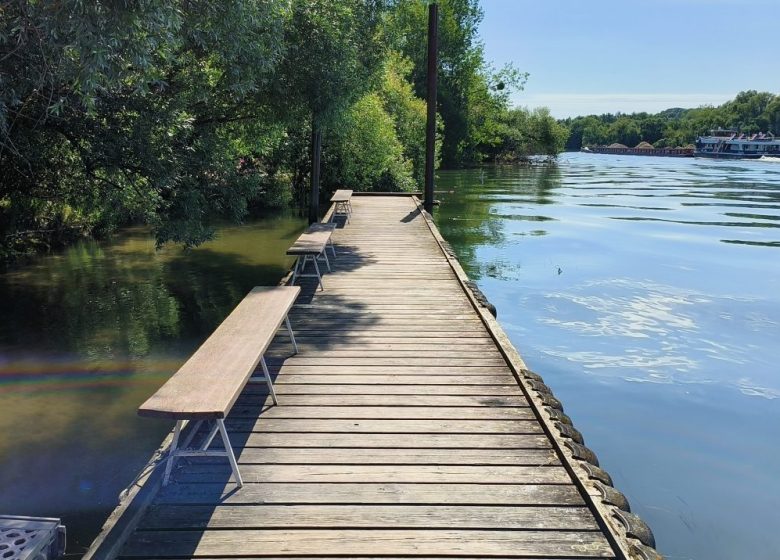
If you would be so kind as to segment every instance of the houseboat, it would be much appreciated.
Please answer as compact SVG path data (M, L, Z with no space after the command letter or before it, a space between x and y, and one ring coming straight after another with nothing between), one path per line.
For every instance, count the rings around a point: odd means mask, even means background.
M701 157L727 159L758 159L763 157L774 158L780 157L780 140L770 133L760 133L750 134L740 133L734 130L723 129L711 130L709 136L701 136L697 138L695 146L695 157Z

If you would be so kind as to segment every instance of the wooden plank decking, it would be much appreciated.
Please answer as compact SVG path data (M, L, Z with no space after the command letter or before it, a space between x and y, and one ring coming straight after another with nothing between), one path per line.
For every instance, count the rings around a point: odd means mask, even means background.
M604 558L623 557L608 539L521 390L503 356L474 307L411 197L355 197L351 223L333 234L338 254L320 292L306 285L290 316L301 353L291 357L287 337L280 331L269 359L280 404L273 407L263 386L247 386L226 422L246 484L240 490L230 479L229 465L217 459L181 461L170 485L160 490L119 552L121 558L313 557Z

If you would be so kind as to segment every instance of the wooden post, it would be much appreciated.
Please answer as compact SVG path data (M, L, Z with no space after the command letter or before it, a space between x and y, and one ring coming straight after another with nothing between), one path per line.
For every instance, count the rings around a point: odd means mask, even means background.
M437 55L438 33L438 5L434 2L429 5L428 34L427 69L427 115L426 148L425 184L424 199L424 208L430 214L433 209L435 161L436 119L437 84Z
M312 129L311 138L312 154L311 187L308 222L311 224L319 221L319 198L321 149L322 133L318 121L315 115L312 120Z

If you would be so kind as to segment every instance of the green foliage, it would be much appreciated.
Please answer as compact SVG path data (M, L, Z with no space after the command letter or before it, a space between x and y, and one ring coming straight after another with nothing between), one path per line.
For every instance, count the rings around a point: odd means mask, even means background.
M610 138L615 138L615 141L628 146L634 146L638 144L642 138L640 125L628 118L621 116L608 127L607 133Z
M149 221L157 225L158 242L173 240L192 246L210 237L209 220L217 215L237 219L245 213L247 198L258 192L256 181L237 172L235 143L227 140L242 132L233 125L259 109L253 98L267 83L278 60L285 14L283 2L220 1L156 2L105 4L72 0L56 3L20 1L6 4L0 15L2 97L0 101L0 164L8 172L0 189L0 199L7 201L0 213L0 230L7 237L24 230L48 245L67 242L52 217L74 207L79 218L70 226L79 234L109 229L131 221Z
M484 48L478 37L478 28L483 16L478 0L440 0L439 5L439 76L437 105L444 125L442 152L442 164L447 167L479 164L495 146L501 143L500 131L504 129L501 123L508 108L508 97L512 88L521 89L528 76L510 66L495 72L484 60ZM397 9L391 13L386 31L389 43L413 63L412 78L416 94L423 99L426 95L427 57L427 3L417 1L399 2Z
M489 155L494 161L509 162L524 159L530 155L538 155L555 156L562 151L569 134L568 129L556 121L546 108L538 108L531 111L523 108L517 108L506 111L502 116L500 122L501 128L498 132L499 143L495 144Z
M396 52L391 52L385 62L383 79L379 92L387 112L393 119L398 140L403 147L403 156L412 163L414 181L420 186L424 183L425 165L426 120L427 116L426 104L424 100L415 96L412 84L407 80L413 69L413 63ZM443 128L440 119L436 119L440 130L437 138L436 155L440 156L441 141Z
M404 149L396 134L395 123L384 107L381 97L376 93L369 93L349 108L340 120L338 127L334 128L325 151L327 159L324 163L324 171L323 184L332 191L338 188L346 188L358 191L412 191L414 186L411 161L404 157Z
M629 115L593 115L567 119L560 121L572 131L565 149L576 150L589 145L605 145L616 142L632 147L641 141L647 141L658 147L677 147L693 143L696 137L716 128L732 128L747 133L766 131L780 134L780 96L770 93L751 90L740 93L732 100L717 107L705 106L693 109L671 108L653 115L646 113L636 113Z
M0 260L69 243L77 237L104 234L129 223L152 223L159 245L171 241L192 247L210 238L216 220L240 221L253 210L307 201L311 130L324 132L323 190L344 185L354 189L411 190L424 182L426 109L425 102L427 4L419 0L155 0L112 2L13 0L0 5L0 212ZM509 109L509 92L522 87L528 76L509 66L496 71L485 61L477 30L483 14L477 0L441 0L438 153L446 166L472 165L490 159L511 160L532 153L557 153L564 130L544 113Z
M318 126L326 125L353 102L375 86L379 79L384 50L379 27L387 7L383 0L291 0L291 15L284 33L284 52L272 93L279 97L275 101L288 115L296 116L302 111L313 117Z

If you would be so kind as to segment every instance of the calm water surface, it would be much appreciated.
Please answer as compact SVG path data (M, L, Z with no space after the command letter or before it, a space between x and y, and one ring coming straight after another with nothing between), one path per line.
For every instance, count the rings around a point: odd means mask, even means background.
M531 368L543 375L632 506L653 527L659 549L671 559L780 559L780 255L780 164L623 156L566 154L557 168L497 168L440 174L437 189L455 191L442 196L436 219L442 232L455 249L467 271L498 309L498 318Z
M62 253L37 259L34 263L0 274L0 509L2 513L63 517L68 529L68 552L78 556L83 553L116 503L118 493L129 484L170 429L170 422L137 418L134 410L185 360L254 285L275 285L291 264L283 254L305 225L298 219L279 217L237 228L222 228L215 241L188 252L173 246L157 252L147 230L131 230L106 243L83 242Z

